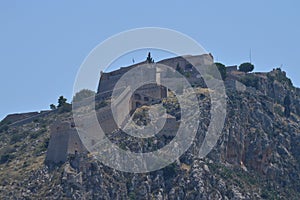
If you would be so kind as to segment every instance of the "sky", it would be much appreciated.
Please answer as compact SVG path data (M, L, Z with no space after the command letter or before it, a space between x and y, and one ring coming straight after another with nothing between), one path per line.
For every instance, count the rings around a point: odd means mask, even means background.
M269 71L276 67L281 67L296 86L300 87L300 68L298 59L300 55L300 1L296 0L275 1L271 0L258 0L246 1L234 0L220 1L212 0L206 1L196 0L192 1L166 0L142 1L138 0L124 1L64 1L0 0L0 85L1 91L0 106L0 121L8 114L43 110L48 109L51 103L57 104L58 97L62 95L70 100L72 96L73 86L79 67L92 49L111 36L130 29L146 27L159 27L172 29L183 33L193 38L209 52L213 54L216 61L229 65L238 65L249 60L249 53L251 48L252 61L255 66L255 71ZM123 58L114 63L124 66L132 63L132 56L127 60ZM162 59L167 55L153 52L152 56L156 61ZM135 60L136 62L141 61L141 54L137 54Z

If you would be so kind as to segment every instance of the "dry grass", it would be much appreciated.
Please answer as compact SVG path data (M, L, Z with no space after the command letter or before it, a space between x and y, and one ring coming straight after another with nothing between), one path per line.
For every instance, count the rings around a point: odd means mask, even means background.
M180 169L181 167L182 170L186 170L188 173L191 169L192 168L188 165L184 163L181 163Z

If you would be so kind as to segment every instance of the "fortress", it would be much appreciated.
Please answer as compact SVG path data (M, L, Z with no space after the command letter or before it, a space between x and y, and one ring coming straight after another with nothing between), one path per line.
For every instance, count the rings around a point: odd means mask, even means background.
M144 105L149 106L160 103L162 99L167 97L169 89L161 85L161 78L168 79L168 75L164 72L160 71L158 65L163 65L171 68L184 74L191 85L199 84L202 80L198 72L186 58L194 63L201 65L209 65L213 63L213 58L211 54L205 54L197 56L192 56L176 57L164 60L154 63L141 62L127 67L122 67L119 69L108 73L101 72L101 76L98 87L96 98L95 97L96 103L102 101L115 99L114 92L121 98L118 98L112 102L114 109L117 116L113 115L110 104L101 108L96 111L99 123L106 135L121 128L128 113L132 115L136 109ZM75 124L72 118L70 118L63 121L59 121L52 125L50 132L51 134L45 162L48 163L62 163L67 161L69 155L73 155L84 154L88 152L81 141L76 129ZM162 132L166 134L175 132L177 122L175 117L168 115L166 119L166 123ZM138 88L131 88L134 83L144 79L151 80L149 84L146 84ZM88 99L87 101L77 103L78 105L83 106L90 103ZM135 71L128 78L123 79L129 71ZM97 130L94 128L96 124L91 123L88 128L91 130ZM127 102L122 99L129 99L129 106ZM91 145L97 141L90 140ZM173 84L179 84L175 80ZM82 117L87 121L90 119ZM153 67L146 67L150 65Z
M64 162L67 160L67 156L70 154L74 154L75 155L78 153L86 153L87 151L80 139L72 119L65 119L64 121L57 123L56 123L52 125L50 130L51 134L51 139L49 143L46 161L54 161L55 163Z

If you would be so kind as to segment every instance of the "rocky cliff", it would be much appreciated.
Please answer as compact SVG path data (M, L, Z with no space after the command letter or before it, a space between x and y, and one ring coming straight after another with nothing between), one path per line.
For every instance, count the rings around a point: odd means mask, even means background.
M69 117L72 113L53 113L29 123L14 127L1 123L0 144L1 163L0 168L0 199L25 199L300 199L300 90L294 87L283 71L277 69L267 73L258 73L244 74L232 72L225 81L227 98L227 113L224 127L221 136L212 151L204 158L199 158L197 155L209 124L211 103L209 93L206 88L194 88L199 99L200 115L200 126L192 146L174 163L162 169L153 172L138 174L121 172L108 167L93 158L93 154L70 155L67 162L63 164L49 167L44 164L45 156L49 138L49 125L55 121ZM147 143L127 137L120 131L110 135L111 140L123 148L129 148L133 151L150 151L155 148L159 148L170 142L173 137L158 137ZM176 99L168 97L162 101L169 114L176 117L179 112ZM136 121L142 120L137 117Z

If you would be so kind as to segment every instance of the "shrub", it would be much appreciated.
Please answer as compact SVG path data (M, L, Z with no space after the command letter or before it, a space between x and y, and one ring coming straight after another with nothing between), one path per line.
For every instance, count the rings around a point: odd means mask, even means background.
M174 178L176 175L177 171L177 167L175 163L173 163L169 165L163 169L164 177L167 179Z
M186 72L185 75L188 79L189 78L191 77L191 73L190 72Z
M248 62L244 63L243 63L239 66L239 70L248 73L246 72L250 72L254 70L254 65Z
M226 70L227 72L226 67L224 64L220 63L215 63L216 66L220 73L222 80L225 80L226 78Z
M15 159L15 156L11 154L4 154L0 156L0 164L5 164L3 163L10 162L14 157Z
M58 100L58 106L56 107L61 107L65 105L67 101L67 99L62 96L60 96Z
M3 154L5 155L1 155L0 160L0 164L2 164L6 163L9 159L9 154Z
M56 108L57 107L53 104L51 104L50 107L51 110L55 110Z

